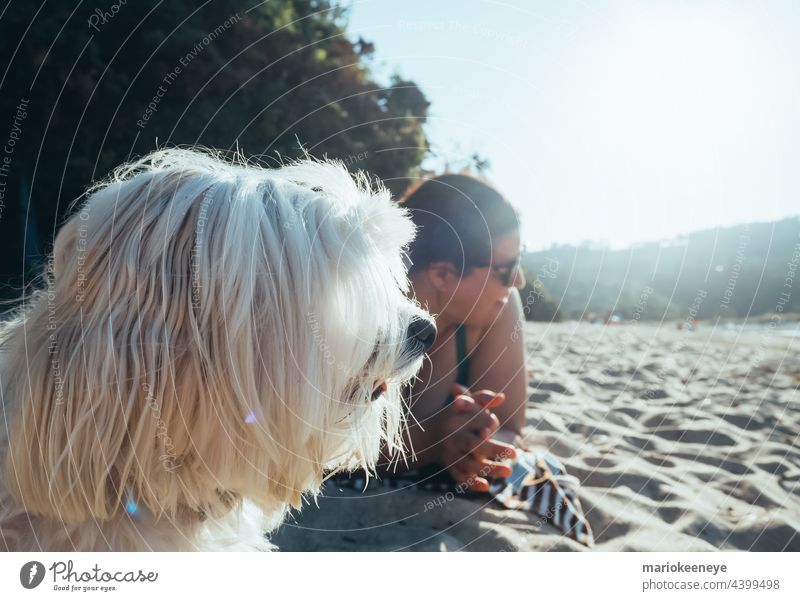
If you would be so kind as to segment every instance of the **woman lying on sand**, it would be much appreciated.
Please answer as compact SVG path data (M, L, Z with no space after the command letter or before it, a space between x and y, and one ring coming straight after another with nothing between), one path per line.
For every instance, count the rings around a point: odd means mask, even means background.
M593 537L577 496L578 480L568 475L559 461L543 450L526 450L522 442L527 391L520 289L526 284L520 265L520 222L516 211L498 191L480 179L452 173L425 182L402 201L417 226L417 235L409 248L410 274L415 298L434 316L438 334L409 397L410 420L406 443L412 455L399 476L397 463L381 467L382 477L440 483L458 492L489 492L506 507L530 511L548 520L578 541L591 546Z
M488 492L490 479L510 476L511 469L496 458L514 459L525 419L526 383L521 301L518 290L526 284L520 266L519 220L515 210L499 192L477 178L451 173L425 182L402 201L417 226L417 237L409 249L410 273L415 298L436 317L437 337L410 395L411 418L407 446L415 453L406 466L436 480L449 479L466 490ZM393 466L382 471L391 477Z

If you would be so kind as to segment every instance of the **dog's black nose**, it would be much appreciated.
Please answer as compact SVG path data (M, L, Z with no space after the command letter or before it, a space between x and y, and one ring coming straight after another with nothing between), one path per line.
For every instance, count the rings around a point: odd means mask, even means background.
M415 338L421 342L422 342L426 350L431 347L436 337L437 332L435 323L431 320L426 318L415 318L410 324L408 328L408 338L410 339Z

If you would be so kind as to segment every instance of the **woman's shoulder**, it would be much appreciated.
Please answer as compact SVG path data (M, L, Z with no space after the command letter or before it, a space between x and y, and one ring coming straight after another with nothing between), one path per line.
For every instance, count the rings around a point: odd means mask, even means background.
M526 388L526 353L522 320L523 311L519 294L514 291L494 322L482 332L470 359L471 389L476 391L484 389L506 393L506 401L493 410L502 424L510 430L518 433L525 424L524 408L527 399Z

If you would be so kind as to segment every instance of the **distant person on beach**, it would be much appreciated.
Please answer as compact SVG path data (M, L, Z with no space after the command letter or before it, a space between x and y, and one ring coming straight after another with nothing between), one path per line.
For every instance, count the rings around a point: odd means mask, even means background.
M488 491L491 478L508 477L512 470L498 459L514 459L525 422L526 387L525 350L521 323L523 314L519 291L526 283L520 267L520 225L517 211L495 188L479 178L458 174L446 174L424 182L402 200L417 227L417 235L409 250L410 272L414 296L435 318L438 335L418 378L410 392L410 416L407 446L416 456L384 468L381 475L388 476L405 469L414 469L433 478L450 478L457 484L470 491Z

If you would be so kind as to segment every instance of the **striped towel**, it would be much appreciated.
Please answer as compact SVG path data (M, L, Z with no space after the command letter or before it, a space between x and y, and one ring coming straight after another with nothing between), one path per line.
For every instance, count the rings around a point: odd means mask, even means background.
M575 476L567 474L566 469L560 461L544 450L518 452L516 460L511 463L512 473L508 478L496 480L490 485L489 494L493 495L495 500L508 509L520 509L529 511L539 516L544 521L557 527L567 536L589 547L594 546L594 539L591 527L583 511L577 492L580 483Z

